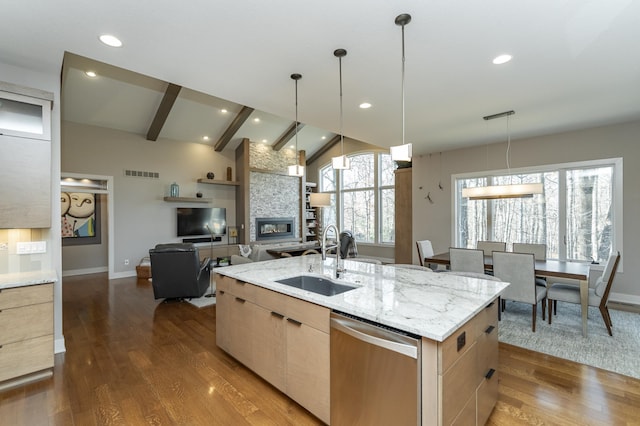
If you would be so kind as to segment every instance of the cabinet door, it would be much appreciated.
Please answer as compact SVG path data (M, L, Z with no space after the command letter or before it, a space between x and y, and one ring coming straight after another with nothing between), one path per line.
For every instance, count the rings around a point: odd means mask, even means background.
M253 361L253 370L278 389L286 393L285 378L286 349L285 325L286 321L284 317L281 313L256 305L254 311L253 319L254 321L254 335L253 348L254 352Z
M229 353L235 358L249 368L253 369L253 356L252 352L253 342L255 335L253 328L253 322L254 304L240 297L231 294L232 299L229 304L230 308L229 321Z
M222 349L229 352L230 321L230 302L233 301L233 296L225 290L218 288L216 294L216 344Z
M0 135L0 201L0 228L50 228L51 222L51 145L48 141Z
M287 360L287 394L323 421L328 424L330 420L330 369L330 341L329 334L320 331L301 323L291 318L287 318L286 334L287 342L286 356Z

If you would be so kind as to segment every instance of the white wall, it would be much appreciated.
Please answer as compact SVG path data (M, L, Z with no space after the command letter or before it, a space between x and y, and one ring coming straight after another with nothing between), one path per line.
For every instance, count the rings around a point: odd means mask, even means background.
M640 121L623 124L600 127L511 142L511 167L515 168L617 157L623 157L623 205L624 247L616 247L621 251L623 271L617 275L610 299L640 304L640 287L639 283L640 265L635 261L640 253L640 199L640 166ZM453 222L451 182L451 174L505 169L506 142L486 146L442 152L442 159L438 153L413 158L413 240L430 239L436 252L445 252L453 243L451 239ZM430 203L424 198L429 190L435 203ZM444 192L438 189L438 180L443 182ZM414 263L417 263L417 253L414 252Z
M51 171L52 215L51 228L43 231L50 255L51 269L55 270L59 280L54 286L54 327L55 353L64 352L64 339L62 331L62 284L61 263L60 210L60 205L57 195L60 189L60 74L46 74L14 66L0 62L0 80L23 86L52 92L54 96L52 113L51 142L51 158L52 164ZM62 64L62 56L59 63Z
M143 136L120 131L68 122L63 122L62 170L67 173L113 176L114 238L113 245L115 278L135 275L135 266L156 244L181 241L176 234L176 208L185 206L202 207L225 207L227 211L227 225L235 226L235 186L198 184L197 179L206 177L207 172L212 171L218 179L225 179L227 166L235 168L235 152L219 153L205 144L173 141L160 138L156 141L149 141ZM203 198L214 199L210 204L174 203L163 201L163 197L169 195L169 187L173 181L179 184L181 197L195 197L198 191L203 193ZM160 178L128 177L123 174L125 169L160 173ZM227 244L225 239L217 244Z

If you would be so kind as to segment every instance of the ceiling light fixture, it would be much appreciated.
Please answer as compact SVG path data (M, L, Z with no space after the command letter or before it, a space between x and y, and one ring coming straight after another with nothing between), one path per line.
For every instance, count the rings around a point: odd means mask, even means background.
M491 186L463 188L462 193L462 197L474 200L485 200L511 198L529 198L536 194L540 194L544 191L542 183L530 183L528 184L493 185ZM516 113L512 110L483 117L484 121L498 118L507 117L507 142L506 159L508 175L510 175L510 134L509 117Z
M256 123L259 123L260 122L260 118L257 117L252 120Z
M302 75L295 73L289 77L295 81L295 152L296 164L288 167L288 175L300 177L304 175L304 167L299 164L298 141L298 128L299 124L298 119L298 82L302 77Z
M104 44L111 47L121 47L123 44L118 38L112 35L106 34L104 34L99 37L100 41Z
M85 71L85 75L91 78L93 78L97 77L97 73L94 71L88 70L90 71Z
M365 102L364 102L359 105L359 107L362 109L367 109L372 107L371 103Z
M202 139L206 141L210 140L209 139L209 136L204 135Z
M229 111L228 110L223 108L222 110L221 108L221 113L225 114Z
M494 58L492 62L493 64L500 65L509 62L512 58L512 56L508 54L503 54Z
M335 49L334 54L339 60L339 66L340 108L340 133L341 155L337 157L332 157L332 163L333 169L343 170L350 168L350 159L344 155L344 146L343 123L343 102L342 79L342 71L341 62L343 57L347 55L347 51L344 49Z
M400 14L395 19L395 24L401 26L402 30L402 145L396 146L392 146L390 149L391 156L393 161L399 161L410 162L412 157L412 143L405 143L405 53L404 26L411 22L411 16L408 14Z

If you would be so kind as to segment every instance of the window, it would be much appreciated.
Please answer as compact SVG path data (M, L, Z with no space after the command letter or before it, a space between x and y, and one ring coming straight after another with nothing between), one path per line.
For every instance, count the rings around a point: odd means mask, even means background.
M330 164L320 169L319 184L319 191L332 194L332 206L324 208L322 214L322 224L334 223L339 224L338 228L351 230L358 242L375 243L394 243L395 229L394 221L395 215L395 183L394 164L389 154L377 153L364 153L349 156L351 163L351 169L336 172Z
M622 159L605 160L545 167L538 170L527 170L509 175L481 176L455 176L456 198L454 239L456 246L473 248L478 240L505 241L509 245L515 242L526 243L543 243L547 245L547 257L553 259L605 262L610 252L614 247L622 245ZM462 188L489 185L503 185L512 183L543 183L543 193L527 198L488 200L470 200L461 197Z

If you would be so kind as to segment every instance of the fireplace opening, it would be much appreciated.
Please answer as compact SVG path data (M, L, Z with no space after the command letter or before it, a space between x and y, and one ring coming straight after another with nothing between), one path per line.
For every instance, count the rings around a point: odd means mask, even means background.
M256 240L270 240L288 238L292 238L295 236L294 227L294 217L277 217L275 218L256 218Z

